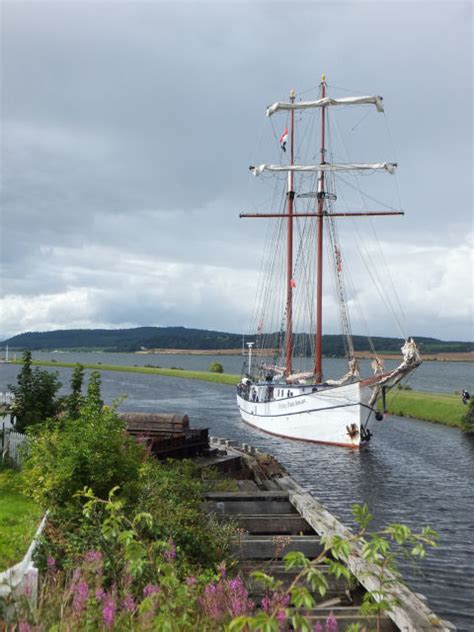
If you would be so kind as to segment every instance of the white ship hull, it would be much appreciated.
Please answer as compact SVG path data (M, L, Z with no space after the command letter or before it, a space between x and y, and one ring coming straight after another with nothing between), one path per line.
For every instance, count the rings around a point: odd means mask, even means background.
M314 393L315 386L294 387L290 386L274 387L275 398L268 402L268 386L262 384L253 386L253 392L248 395L248 399L240 394L236 396L242 419L247 423L268 433L287 438L354 448L358 448L366 442L366 433L368 424L374 417L374 411L368 406L372 391L367 387L357 382L349 385L326 388L320 388Z

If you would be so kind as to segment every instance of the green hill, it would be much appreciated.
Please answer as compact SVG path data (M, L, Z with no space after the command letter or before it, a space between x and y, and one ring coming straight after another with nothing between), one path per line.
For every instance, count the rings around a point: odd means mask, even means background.
M205 350L219 350L240 348L242 344L242 335L209 330L191 329L183 327L140 327L131 329L60 330L45 332L30 332L17 335L5 340L0 344L13 350L96 349L118 352L133 352L142 349L164 348L168 349ZM473 352L474 344L469 342L445 342L434 338L416 337L416 341L423 353ZM344 345L342 335L324 335L323 340L323 351L325 355L344 356ZM398 353L404 341L400 338L374 337L373 342L379 352ZM353 336L355 351L370 351L368 339L362 336ZM309 334L294 334L294 350L307 348ZM267 346L277 347L280 335L276 333L267 336ZM248 343L256 337L246 337Z

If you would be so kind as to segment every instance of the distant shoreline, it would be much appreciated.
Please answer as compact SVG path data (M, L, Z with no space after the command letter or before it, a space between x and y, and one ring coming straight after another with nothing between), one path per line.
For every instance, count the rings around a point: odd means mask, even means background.
M243 354L241 349L216 349L210 350L188 349L159 349L142 350L133 353L144 355L173 355L222 356L232 356L247 355L247 351ZM422 360L424 361L461 362L474 362L474 352L445 352L443 353L422 355ZM384 360L402 361L403 357L399 354L382 353L377 356ZM355 351L355 357L359 359L373 359L373 354L369 351ZM252 355L257 356L269 356L273 355L273 350L252 349Z

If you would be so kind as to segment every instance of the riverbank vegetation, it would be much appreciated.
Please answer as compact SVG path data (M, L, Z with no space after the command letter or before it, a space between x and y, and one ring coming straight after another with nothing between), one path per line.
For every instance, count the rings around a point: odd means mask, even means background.
M432 393L409 390L400 390L394 389L387 394L387 406L389 414L434 422L454 427L463 428L463 418L466 408L459 395L440 393Z

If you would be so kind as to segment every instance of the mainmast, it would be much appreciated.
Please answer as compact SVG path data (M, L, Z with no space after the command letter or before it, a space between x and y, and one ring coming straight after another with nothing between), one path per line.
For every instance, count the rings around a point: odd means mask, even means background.
M316 287L316 324L315 357L315 378L317 382L321 382L323 377L322 372L322 296L323 274L323 237L324 221L323 217L325 197L324 186L324 170L321 170L318 177L317 208L318 215L317 220ZM325 124L326 106L322 106L321 111L321 137L320 160L321 165L325 165ZM321 83L321 99L325 99L326 95L326 79L323 73Z
M290 170L288 174L287 207L288 217L287 240L287 294L286 317L286 339L285 362L285 374L289 376L292 372L292 354L293 350L292 339L292 314L293 308L292 293L294 281L293 278L293 222L294 200L295 195L293 187L294 173ZM290 165L294 166L294 110L291 110L290 117ZM290 102L294 104L295 98L295 92L291 89L290 96Z

